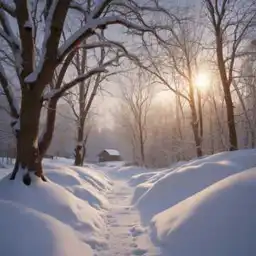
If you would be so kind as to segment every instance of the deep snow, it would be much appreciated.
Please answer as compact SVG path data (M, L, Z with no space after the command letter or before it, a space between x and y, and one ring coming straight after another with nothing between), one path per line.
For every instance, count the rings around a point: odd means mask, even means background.
M101 234L105 232L106 226L104 220L104 212L108 207L108 203L104 195L110 188L110 184L108 180L101 172L86 168L81 168L78 170L67 161L59 160L45 160L44 164L46 176L49 179L47 183L37 180L28 187L24 186L19 177L23 172L18 172L18 177L13 181L9 181L9 175L4 177L0 180L0 199L1 203L0 220L0 230L6 230L5 239L0 238L0 255L22 255L26 256L35 255L37 245L40 244L40 255L55 256L60 255L93 255L93 249L104 246L106 242L105 237ZM16 247L12 237L19 239L18 235L25 234ZM4 169L5 174L11 170ZM31 218L31 225L29 221Z
M256 166L256 150L242 150L235 152L226 152L190 161L184 164L184 163L177 168L170 168L163 171L148 179L144 183L149 188L141 196L141 192L138 197L134 199L144 218L143 219L147 224L154 215L164 210L197 193L211 185L229 176L240 172L250 168ZM143 182L138 189L142 186Z
M9 182L8 177L4 177L11 169L5 168L0 169L0 230L5 230L5 234L0 240L0 255L25 256L35 255L66 256L76 255L111 256L145 255L150 256L185 256L198 255L221 256L256 255L255 235L256 231L256 203L255 199L256 189L256 150L243 150L235 152L226 152L173 165L169 168L156 170L152 170L131 166L124 166L124 162L116 162L93 165L88 164L84 167L74 167L69 159L44 160L44 166L49 182L45 183L39 181L35 182L29 187L24 186L19 180Z
M154 237L163 247L166 255L179 256L193 255L222 256L227 256L256 255L256 245L255 241L256 225L256 202L255 198L256 190L256 168L244 172L232 175L220 181L191 197L155 216L152 221L152 230Z

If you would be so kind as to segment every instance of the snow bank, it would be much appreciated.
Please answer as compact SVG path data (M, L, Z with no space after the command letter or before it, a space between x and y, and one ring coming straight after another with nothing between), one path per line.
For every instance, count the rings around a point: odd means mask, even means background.
M168 172L154 182L151 188L146 191L138 200L136 204L141 212L144 221L147 222L156 214L180 202L213 184L233 174L243 171L256 165L256 150L242 150L235 152L226 152L203 158L194 160L182 165L169 173Z
M256 245L255 241L256 225L256 203L255 199L256 189L256 168L249 170L230 176L223 180L216 183L202 191L159 214L154 217L151 224L153 238L163 246L166 255L179 256L198 255L217 256L238 256L243 255L252 256L256 255Z
M9 174L11 170L5 167L1 167L0 165L0 179L4 177Z
M103 195L105 192L111 188L111 183L104 174L97 170L81 167L70 166L62 164L58 161L53 161L53 163L46 161L44 164L45 172L48 178L52 181L62 186L77 197L88 202L92 206L98 208L108 208L108 203L106 199Z
M120 167L115 169L110 170L111 175L112 175L116 178L124 179L128 179L132 177L134 175L142 173L149 172L149 170L144 167L132 166L121 166L121 169Z
M146 182L150 182L151 178L157 176L161 176L161 172L157 171L158 172L149 172L137 174L132 176L130 180L129 179L129 184L133 186L136 186L142 183Z
M74 231L68 226L52 217L20 204L9 201L0 200L0 210L1 208L0 217L0 229L3 235L1 236L0 245L0 255L25 256L30 256L34 255L43 256L66 256L77 255L75 256L93 255L91 248L80 240L78 238Z
M24 223L11 228L5 240L0 239L0 255L24 255L28 256L33 255L38 243L44 244L40 247L40 255L92 255L90 248L103 247L107 245L104 235L106 231L106 224L104 220L104 209L108 208L108 202L104 194L110 189L111 185L109 181L100 171L96 171L88 168L68 166L65 161L51 160L45 160L44 165L45 173L48 179L47 184L40 180L36 180L28 187L24 185L21 181L22 172L20 171L14 181L10 181L8 175L0 180L0 201L3 205L4 211L0 210L0 228L4 227L7 231L12 224L12 218L17 218L16 222L18 221L22 223L24 218ZM16 250L18 251L22 243L7 250L9 245L14 241L11 237L15 237L19 230L27 234L24 238L24 247L19 254L15 254ZM8 218L8 210L14 217ZM27 228L27 226L34 225L38 220L38 225ZM27 224L31 216L32 219L31 224ZM37 238L33 240L34 234L38 234ZM49 243L48 239L53 239ZM71 249L66 249L69 245ZM17 216L21 213L21 217Z

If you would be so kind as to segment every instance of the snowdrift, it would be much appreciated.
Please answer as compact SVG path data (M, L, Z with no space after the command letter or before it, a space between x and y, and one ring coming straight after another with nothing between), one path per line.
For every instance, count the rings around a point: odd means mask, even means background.
M104 247L106 243L104 235L106 231L106 226L103 218L104 210L109 206L104 194L111 186L107 178L99 171L95 172L94 170L88 168L68 166L65 161L51 160L46 160L44 163L45 172L48 179L47 184L37 179L28 188L21 182L22 170L18 174L16 180L10 181L8 175L0 180L0 226L1 230L8 230L4 239L0 238L0 255L24 256L37 255L54 255L52 256L65 255L69 256L76 255L93 255L91 248ZM15 240L19 240L15 247L16 241Z
M216 183L195 195L160 213L153 218L151 225L153 239L161 244L166 255L179 256L199 255L216 256L242 256L240 255L252 256L256 255L256 245L255 241L256 225L256 203L255 199L256 189L256 168L249 170L230 176L223 180Z
M145 191L142 195L137 195L137 200L136 205L141 212L144 222L149 222L154 215L171 207L191 196L201 191L211 185L229 176L243 171L252 167L256 166L256 150L241 150L236 152L226 152L203 158L194 160L182 165L174 170L171 167L170 172L165 173L159 178L152 182L150 180L146 181L146 185L149 189ZM149 186L147 183L151 183Z
M134 175L141 173L149 172L149 170L145 168L136 166L123 166L123 167L115 169L109 170L109 173L115 177L115 178L124 179L128 179L132 177Z
M77 236L71 228L63 223L48 215L44 214L20 204L9 201L0 200L0 207L1 211L0 216L0 229L2 233L0 243L0 255L23 256L30 256L34 255L43 256L66 256L77 255L75 256L93 255L91 248L86 244L79 240Z
M105 209L109 207L107 201L103 195L105 192L111 188L110 182L108 180L105 176L97 171L93 172L93 170L88 168L69 166L63 166L55 164L53 168L47 168L45 172L48 178L55 183L65 188L74 195L79 198L88 202L92 206L98 208L103 208ZM47 165L47 167L52 167L51 165Z

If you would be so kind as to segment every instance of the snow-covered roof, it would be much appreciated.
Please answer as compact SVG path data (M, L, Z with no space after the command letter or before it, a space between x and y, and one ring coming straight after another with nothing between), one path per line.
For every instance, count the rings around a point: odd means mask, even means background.
M104 151L106 151L109 155L114 156L120 156L120 155L119 151L118 151L114 149L104 149Z

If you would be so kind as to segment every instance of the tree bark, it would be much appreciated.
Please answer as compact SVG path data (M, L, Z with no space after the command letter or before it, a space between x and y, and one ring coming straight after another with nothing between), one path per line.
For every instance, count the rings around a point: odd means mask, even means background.
M46 125L46 129L43 135L42 134L42 138L39 143L39 147L40 155L43 156L44 156L48 149L51 143L53 135L56 117L56 112L58 99L51 99L47 107L47 116Z
M232 80L232 76L228 77L227 74L223 53L223 44L222 33L220 29L221 28L216 28L216 41L217 59L218 67L224 93L224 97L226 105L226 109L228 125L229 137L229 144L230 142L229 149L231 151L236 150L238 149L237 136L235 123L234 110L230 88L230 87Z
M84 145L83 147L84 141L84 120L80 119L77 132L78 135L77 140L78 144L76 145L75 152L75 160L74 165L79 166L83 166L83 160L84 162L83 156L85 155L84 152Z
M191 111L192 120L191 124L194 136L197 157L201 157L203 155L201 141L202 143L202 139L199 134L199 123L197 114L195 101L194 96L194 90L192 82L191 83L192 79L190 79L189 86L189 99L190 99L189 103Z
M139 139L140 147L141 165L144 166L145 166L145 157L144 146L144 142L143 129L142 125L139 121Z
M42 156L39 151L38 142L39 124L42 105L40 96L40 92L34 89L24 89L22 93L22 98L20 116L20 128L19 135L17 138L17 156L15 166L12 174L10 179L14 179L20 167L27 172L23 175L23 181L25 185L30 185L31 181L31 177L30 176L32 173L40 178L44 181L46 180L43 174L42 163Z
M224 97L226 105L226 109L228 125L229 135L229 140L230 144L229 149L231 151L237 150L238 148L237 142L237 138L235 122L234 113L234 109L231 95L230 88L229 86L225 85L223 85L224 89Z

